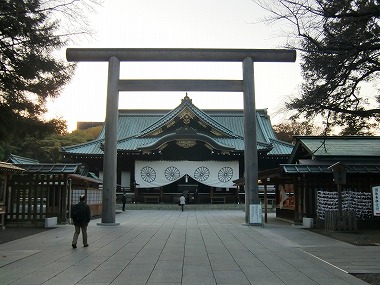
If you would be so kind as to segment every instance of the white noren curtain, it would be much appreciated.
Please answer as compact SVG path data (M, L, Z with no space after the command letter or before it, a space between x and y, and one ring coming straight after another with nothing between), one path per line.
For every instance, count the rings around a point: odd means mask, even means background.
M138 188L145 188L160 187L174 182L187 175L199 182L212 187L233 188L233 180L238 179L239 177L239 165L238 161L135 161L135 178Z

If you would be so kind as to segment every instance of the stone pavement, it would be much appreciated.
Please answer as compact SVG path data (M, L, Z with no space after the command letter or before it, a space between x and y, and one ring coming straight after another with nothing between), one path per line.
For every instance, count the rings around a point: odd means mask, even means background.
M73 225L63 225L51 230L0 245L0 284L113 284L151 285L176 284L193 285L206 284L261 284L265 285L290 284L337 284L368 284L347 273L380 273L380 247L372 246L364 246L358 247L342 242L293 226L289 223L281 222L270 216L269 223L262 227L257 226L251 227L244 225L244 212L240 210L190 210L182 212L178 210L130 210L116 214L116 222L121 224L117 226L100 226L96 224L101 220L93 220L89 227L89 247L85 248L79 242L77 250L71 247Z

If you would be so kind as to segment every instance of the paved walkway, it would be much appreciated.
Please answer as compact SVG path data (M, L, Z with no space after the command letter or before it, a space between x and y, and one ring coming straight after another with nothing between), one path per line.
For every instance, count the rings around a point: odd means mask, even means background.
M77 249L72 249L71 244L73 226L66 225L28 237L0 245L0 284L113 284L153 285L173 284L195 285L220 284L274 284L308 284L368 284L347 273L380 272L380 246L357 247L295 227L271 218L265 228L244 226L244 212L240 210L203 210L182 212L174 210L135 210L118 213L115 217L120 226L97 226L98 220L93 220L89 227L89 247L85 248L79 243Z

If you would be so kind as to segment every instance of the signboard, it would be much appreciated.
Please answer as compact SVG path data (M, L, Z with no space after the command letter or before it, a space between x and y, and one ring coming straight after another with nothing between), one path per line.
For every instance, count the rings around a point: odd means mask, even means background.
M373 215L376 216L380 216L380 186L376 186L372 187L372 191L373 209Z
M250 204L250 224L262 224L262 205L260 204Z
M332 169L334 177L335 184L339 185L343 185L346 184L346 178L347 166L339 162L335 163L327 168Z

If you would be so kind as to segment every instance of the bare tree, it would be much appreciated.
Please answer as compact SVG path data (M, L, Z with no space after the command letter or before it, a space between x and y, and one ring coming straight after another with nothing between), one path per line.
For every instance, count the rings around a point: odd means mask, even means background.
M293 136L298 135L303 135L307 136L312 135L322 135L324 131L322 127L315 125L308 121L304 120L305 121L297 120L293 119L286 122L284 122L274 125L273 128L275 132L278 139L287 142L292 143L296 142Z
M252 0L270 13L270 17L266 21L287 23L294 32L287 31L288 39L286 46L290 48L295 48L301 52L301 63L304 81L299 96L291 100L286 106L290 109L296 110L298 114L310 118L322 115L328 127L339 126L342 134L371 134L371 129L377 125L380 117L380 95L378 87L380 76L380 0Z

